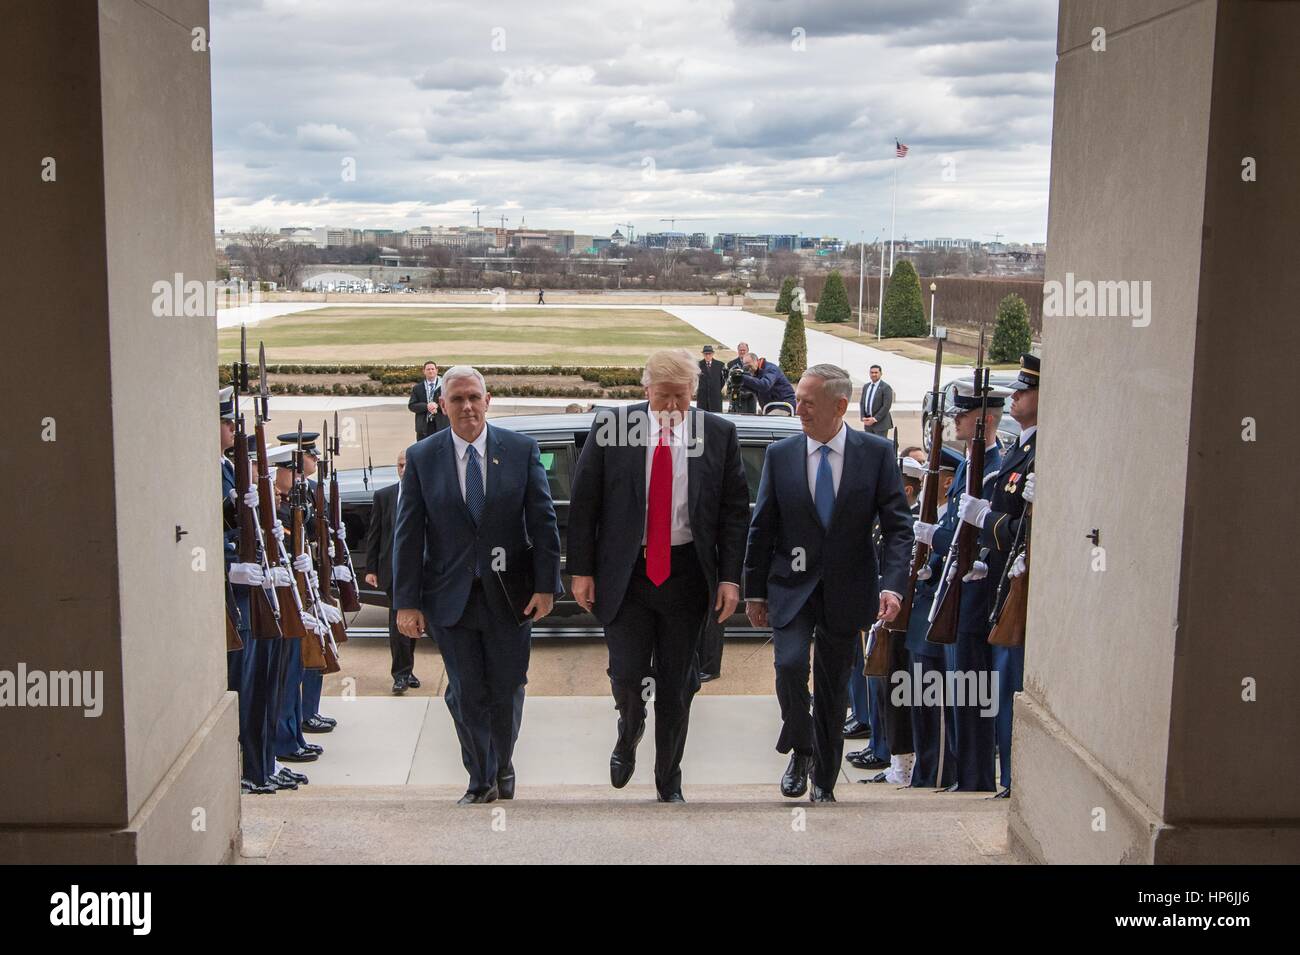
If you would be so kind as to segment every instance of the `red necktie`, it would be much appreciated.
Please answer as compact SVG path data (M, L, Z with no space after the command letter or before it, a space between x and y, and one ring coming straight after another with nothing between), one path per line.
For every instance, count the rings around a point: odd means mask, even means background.
M672 459L668 439L669 429L661 426L658 444L653 453L648 499L646 534L646 573L651 582L659 586L669 577L671 566L671 516L673 495L672 484Z

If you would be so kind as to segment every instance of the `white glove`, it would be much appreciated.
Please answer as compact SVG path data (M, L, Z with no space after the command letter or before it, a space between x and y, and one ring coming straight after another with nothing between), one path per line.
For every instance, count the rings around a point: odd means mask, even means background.
M232 584L238 584L248 586L262 586L265 581L265 577L261 565L257 563L235 563L230 566L229 573L229 579Z
M311 557L305 552L294 557L293 562L293 568L295 572L302 573L308 573L312 567Z
M319 576L316 570L311 569L306 572L309 578L310 582L312 588L319 590Z
M328 623L332 624L343 622L343 615L339 609L328 603L322 603L321 607L322 613Z
M917 573L917 581L928 581L933 575L933 571L930 565L927 562Z
M949 561L946 574L946 582L950 584L952 583L956 576L957 566L955 561Z
M277 517L273 526L273 531L276 537L282 542L283 542L285 535L285 531L284 526Z
M289 570L279 564L272 568L272 584L276 587L287 587L293 585L293 580Z
M332 579L338 581L351 582L355 578L350 568L346 564L333 567L331 575Z
M301 611L301 617L305 627L309 631L319 634L322 629L322 624L318 619L305 610Z
M914 537L921 543L928 546L932 544L937 529L937 525L924 522L918 520L914 524Z
M973 525L981 529L991 507L989 502L981 498L974 497L966 492L962 492L958 508L958 515L961 520Z
M331 560L335 557L335 545L331 540L328 544L328 555Z
M346 526L341 520L337 531L337 535L341 541L346 542Z
M972 563L970 571L962 578L963 582L971 582L986 578L988 571L988 567L986 563L982 561L977 560Z
M1016 557L1011 566L1008 573L1009 578L1015 578L1024 574L1026 569L1024 553L1021 553Z
M1022 492L1023 501L1031 505L1034 501L1035 473L1030 473L1025 479Z
M259 503L259 495L256 485L250 485L243 498L245 505L251 509L256 510Z

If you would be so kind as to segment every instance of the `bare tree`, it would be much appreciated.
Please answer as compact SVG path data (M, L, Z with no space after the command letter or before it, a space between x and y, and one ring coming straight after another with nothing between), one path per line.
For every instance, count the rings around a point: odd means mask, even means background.
M247 264L252 273L252 279L259 281L268 281L272 275L273 261L272 252L279 243L280 237L268 227L256 226L240 234L240 240L247 252Z

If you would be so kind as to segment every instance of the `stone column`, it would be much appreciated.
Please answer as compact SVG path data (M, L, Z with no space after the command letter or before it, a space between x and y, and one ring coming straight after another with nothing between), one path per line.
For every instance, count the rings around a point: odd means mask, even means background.
M1296 557L1300 520L1295 484L1300 462L1294 370L1300 357L1300 273L1294 262L1294 236L1300 217L1300 133L1294 98L1299 72L1300 5L1246 0L1095 0L1060 4L1046 280L1074 289L1075 313L1044 318L1044 367L1025 690L1016 700L1010 828L1013 845L1030 858L1053 862L1300 862L1300 632ZM1144 295L1120 316L1086 316L1085 283L1121 306L1120 280Z
M97 716L82 706L15 706L0 684L0 859L12 862L215 862L230 859L238 845L239 808L236 698L225 689L215 326L210 318L154 315L155 282L214 278L210 59L203 45L208 27L207 0L182 0L156 5L124 0L102 0L97 4L17 4L7 18L0 190L7 221L0 254L5 262L5 408L0 470L5 476L3 567L6 621L0 647L0 681L19 672L78 671L102 682Z

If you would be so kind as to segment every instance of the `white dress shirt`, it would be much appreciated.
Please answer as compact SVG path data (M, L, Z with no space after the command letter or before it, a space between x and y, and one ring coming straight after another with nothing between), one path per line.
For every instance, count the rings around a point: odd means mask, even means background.
M834 490L838 495L844 463L844 451L846 440L846 427L842 422L839 431L824 445L831 450L827 457L831 468ZM824 444L806 436L807 475L810 494L815 504L816 498L816 477L821 458L819 450Z
M879 381L874 381L869 384L866 399L866 416L873 416L874 400L875 395L878 389Z
M1035 425L1023 430L1019 436L1017 443L1022 446L1031 439L1035 432L1036 432L1037 426Z
M688 461L685 444L686 424L683 420L670 430L668 441L671 453L672 469L671 546L676 546L694 541L689 518ZM646 477L647 509L644 522L648 523L648 510L654 453L659 443L661 427L658 418L651 412L646 462ZM642 546L646 544L645 530L643 526Z
M465 499L467 461L468 457L467 450L471 445L453 431L452 436L455 453L457 471L462 499ZM479 435L472 443L479 457L479 464L482 477L484 494L486 495L487 476L486 472L488 464L486 449L488 427L486 424Z

